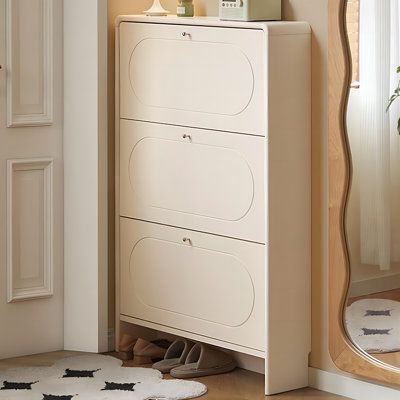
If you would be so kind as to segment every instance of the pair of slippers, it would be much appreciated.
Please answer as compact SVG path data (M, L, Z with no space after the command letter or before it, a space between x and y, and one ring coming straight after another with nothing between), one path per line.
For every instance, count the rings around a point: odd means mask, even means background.
M222 351L202 343L195 344L185 339L181 339L172 343L165 354L164 359L152 365L153 368L158 370L163 373L169 373L175 378L182 379L213 375L230 372L236 367L236 363L230 355Z

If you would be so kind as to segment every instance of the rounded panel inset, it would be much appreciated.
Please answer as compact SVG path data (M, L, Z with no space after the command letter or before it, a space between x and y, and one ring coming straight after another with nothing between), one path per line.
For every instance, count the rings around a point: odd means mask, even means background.
M129 175L131 187L142 204L151 207L183 213L229 221L238 221L245 217L252 205L254 196L254 180L249 165L238 151L223 147L193 143L189 141L179 141L147 137L138 142L131 153L129 164Z
M131 86L138 100L146 106L194 112L232 116L242 113L247 107L253 95L254 85L254 78L251 64L240 48L230 44L163 39L143 39L134 49L130 57L129 71Z
M229 327L237 327L243 325L251 316L255 299L254 286L248 271L240 260L234 256L226 253L185 244L178 243L152 238L144 238L137 243L132 252L130 260L129 275L133 285L135 296L145 306L218 324Z

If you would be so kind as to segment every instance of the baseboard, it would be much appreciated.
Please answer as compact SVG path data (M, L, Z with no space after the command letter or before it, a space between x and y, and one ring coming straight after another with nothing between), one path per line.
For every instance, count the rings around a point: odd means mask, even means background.
M319 390L350 398L356 400L399 400L400 396L400 390L390 387L371 383L346 376L325 371L310 367L309 370L309 386Z
M367 295L374 293L376 293L398 289L400 286L400 274L392 274L394 275L389 275L371 279L362 281L352 282L349 297L355 297Z

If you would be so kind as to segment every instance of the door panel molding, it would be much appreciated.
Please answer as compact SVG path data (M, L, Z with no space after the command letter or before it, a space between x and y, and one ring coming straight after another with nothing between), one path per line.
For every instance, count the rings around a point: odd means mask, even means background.
M53 158L39 158L37 159L7 160L7 302L12 302L53 296Z
M6 28L7 76L7 127L52 125L53 121L53 45L52 41L53 29L53 0L6 0Z

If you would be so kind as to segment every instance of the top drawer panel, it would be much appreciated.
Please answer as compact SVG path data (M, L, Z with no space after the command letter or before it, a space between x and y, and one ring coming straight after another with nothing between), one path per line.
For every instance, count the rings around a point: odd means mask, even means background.
M120 118L158 122L265 136L266 118L265 78L266 72L264 59L266 51L263 32L259 30L243 29L150 24L146 23L121 23L120 28Z

